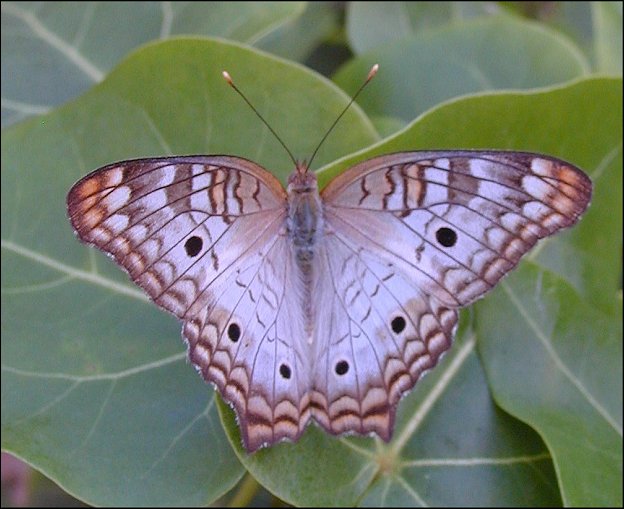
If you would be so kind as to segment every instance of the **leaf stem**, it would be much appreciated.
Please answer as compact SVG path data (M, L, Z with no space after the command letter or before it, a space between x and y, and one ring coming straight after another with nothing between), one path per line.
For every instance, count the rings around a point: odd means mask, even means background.
M237 491L227 505L229 507L248 507L251 501L259 489L260 485L253 476L247 473L239 485Z

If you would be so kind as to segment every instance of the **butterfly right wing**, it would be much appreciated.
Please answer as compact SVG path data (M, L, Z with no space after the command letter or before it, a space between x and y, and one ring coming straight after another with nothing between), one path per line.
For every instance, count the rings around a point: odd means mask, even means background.
M435 151L394 153L371 159L354 166L332 181L321 193L326 205L327 221L338 231L373 249L383 258L401 268L420 289L450 307L465 307L494 287L539 240L574 224L589 205L592 191L592 182L581 170L562 160L533 153L502 151Z
M184 321L183 334L189 349L189 358L206 380L214 383L228 402L236 409L245 445L249 451L284 438L297 439L308 421L309 358L297 352L295 338L303 338L301 310L295 294L299 282L293 280L293 265L284 231L286 195L282 186L271 174L251 161L227 156L189 156L127 161L106 166L81 179L68 193L68 211L71 222L81 240L110 254L147 293L154 302Z
M436 365L441 355L451 346L458 318L457 311L445 306L418 288L418 283L355 239L338 231L326 235L324 248L319 253L319 295L316 309L315 362L313 370L312 415L321 426L332 434L356 433L363 435L373 432L388 442L392 435L397 405L402 395L411 389L425 372Z
M565 162L540 155L515 152L443 151L388 154L356 165L335 179L322 191L326 225L324 262L318 287L323 290L316 319L318 325L313 386L314 417L331 433L355 432L361 434L374 432L387 441L391 436L398 399L415 385L422 373L436 365L442 353L451 346L457 321L457 308L465 306L493 287L538 240L576 222L589 203L592 184L584 173Z

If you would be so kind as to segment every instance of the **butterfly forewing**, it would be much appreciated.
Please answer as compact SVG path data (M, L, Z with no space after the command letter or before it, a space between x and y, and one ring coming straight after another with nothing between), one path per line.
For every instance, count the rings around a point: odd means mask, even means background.
M452 307L464 306L482 295L496 284L538 240L575 223L588 205L591 197L591 182L582 171L563 161L535 154L515 152L440 151L390 154L366 161L348 170L329 184L323 191L327 223L339 234L358 241L401 269L425 293Z
M267 241L279 227L284 201L283 189L274 177L251 162L236 158L220 157L191 157L136 160L109 165L87 176L74 185L68 196L68 213L73 226L81 239L112 255L129 273L133 280L143 288L155 302L182 318L214 278L230 268L250 248L246 243L236 242L236 237L247 237L252 248Z

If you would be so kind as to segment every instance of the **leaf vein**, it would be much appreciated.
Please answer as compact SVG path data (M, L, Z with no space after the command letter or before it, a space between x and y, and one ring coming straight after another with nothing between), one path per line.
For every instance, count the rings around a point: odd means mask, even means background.
M572 384L582 395L587 401L597 412L621 437L622 435L622 429L615 420L574 374L570 370L559 356L546 335L532 318L529 313L524 307L509 285L504 280L501 286L508 295L510 299L537 338L539 340L557 368Z
M95 82L101 81L105 74L99 69L83 55L73 46L69 44L47 28L34 14L23 9L11 3L3 2L1 6L2 10L22 20L32 31L37 37L46 42L64 56L86 75Z

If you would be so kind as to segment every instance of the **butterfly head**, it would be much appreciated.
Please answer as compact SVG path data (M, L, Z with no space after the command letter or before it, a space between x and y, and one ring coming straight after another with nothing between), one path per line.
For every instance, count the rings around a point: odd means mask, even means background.
M318 189L316 176L314 172L309 171L309 165L304 161L300 162L297 162L295 171L289 176L288 181L287 191L289 195L304 193L311 193Z

